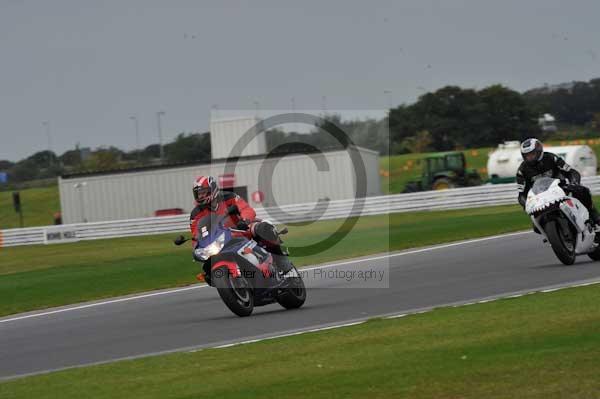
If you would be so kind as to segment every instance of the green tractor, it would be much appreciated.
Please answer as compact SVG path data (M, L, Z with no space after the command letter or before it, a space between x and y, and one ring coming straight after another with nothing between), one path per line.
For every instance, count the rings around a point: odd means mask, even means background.
M466 169L466 161L463 153L458 151L433 154L418 161L422 166L422 175L420 180L407 182L403 193L433 190L440 190L458 187L476 186L482 184L482 179L475 169Z

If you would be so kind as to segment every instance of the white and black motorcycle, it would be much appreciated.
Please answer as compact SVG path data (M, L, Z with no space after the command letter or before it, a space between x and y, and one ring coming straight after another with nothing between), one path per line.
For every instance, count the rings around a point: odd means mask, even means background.
M586 207L577 199L568 195L560 185L560 180L547 177L543 177L536 180L528 194L525 209L536 227L550 244L555 254L564 265L572 265L575 261L576 256L586 254L593 260L600 260L599 231L589 219L589 213Z

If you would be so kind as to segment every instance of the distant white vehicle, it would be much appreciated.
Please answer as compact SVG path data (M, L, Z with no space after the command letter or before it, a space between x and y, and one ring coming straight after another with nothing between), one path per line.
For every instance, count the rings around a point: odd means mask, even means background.
M498 146L489 156L487 164L488 175L494 183L514 181L519 166L523 160L520 151L520 141L508 141ZM544 150L556 154L565 160L568 164L579 172L583 176L595 176L597 173L597 158L593 150L588 145L570 145L568 146L545 146Z
M544 132L556 132L557 130L555 117L550 114L546 113L542 117L538 118L538 124Z

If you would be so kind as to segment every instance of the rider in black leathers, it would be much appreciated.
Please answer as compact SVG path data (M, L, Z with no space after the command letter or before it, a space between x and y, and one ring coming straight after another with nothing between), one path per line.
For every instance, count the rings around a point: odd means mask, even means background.
M518 201L524 209L527 198L527 195L535 180L541 177L549 177L564 180L568 180L568 184L563 184L562 187L581 202L590 211L590 219L599 226L600 224L600 216L593 202L590 191L587 187L580 185L581 176L576 170L571 168L562 158L552 153L544 152L542 143L535 138L531 138L524 141L521 145L521 153L524 160L517 171L516 180L519 193L518 197Z

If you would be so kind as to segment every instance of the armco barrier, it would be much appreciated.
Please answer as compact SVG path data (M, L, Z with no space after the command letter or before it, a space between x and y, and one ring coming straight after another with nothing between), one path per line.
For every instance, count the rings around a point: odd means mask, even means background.
M257 217L279 223L288 223L345 218L351 216L373 215L403 212L454 209L511 204L515 204L517 195L515 184L504 184L500 185L487 185L475 187L372 197L356 200L338 200L317 206L313 203L282 206L278 209L272 208L257 209ZM0 247L36 244L43 244L133 236L178 232L188 230L188 215L171 216L124 220L29 228L0 230ZM583 178L583 183L591 189L593 194L600 194L600 176Z

